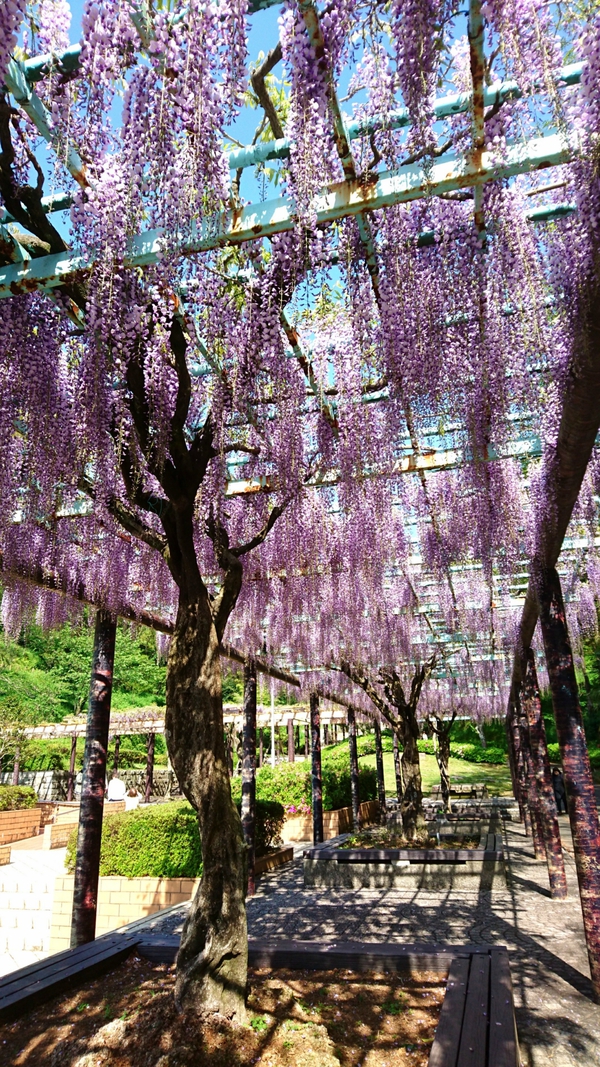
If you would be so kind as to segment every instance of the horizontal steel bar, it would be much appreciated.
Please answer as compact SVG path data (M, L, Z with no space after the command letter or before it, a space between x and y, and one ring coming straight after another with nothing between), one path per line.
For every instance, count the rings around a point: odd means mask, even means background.
M370 182L339 182L322 191L313 201L318 223L327 224L346 217L472 186L476 183L502 179L571 161L577 153L578 143L573 134L569 140L557 133L508 147L505 158L500 162L491 153L483 152L481 168L476 168L469 160L452 158L438 161L426 172L417 164L377 176ZM292 201L287 196L218 214L204 221L192 237L181 243L181 255L187 256L225 246L239 244L292 230L297 222ZM73 272L90 270L95 258L63 253L31 260L28 264L0 267L0 299L32 291L40 287L61 285ZM152 230L138 235L131 240L124 266L133 267L155 263L163 250L162 231Z
M231 170L243 169L264 162L288 157L290 150L289 139L283 138L245 147L229 152L229 165ZM350 141L369 135L379 129L396 129L410 126L410 115L408 109L400 108L385 114L373 116L367 119L345 121L346 135ZM81 46L76 44L54 57L48 54L32 58L20 65L27 80L32 83L41 79L48 71L53 60L67 72L73 72L78 68ZM434 105L435 118L441 119L469 111L472 103L472 93L461 93L439 98ZM504 100L521 98L524 94L516 81L495 82L484 89L484 107L492 106ZM571 86L580 83L584 64L576 63L561 68L556 75L556 82ZM250 11L272 6L277 0L256 0L251 5Z
M231 170L242 169L272 160L289 157L290 146L288 138L281 138L274 141L251 145L232 151L229 155L229 165ZM410 126L410 114L407 108L400 108L385 114L380 114L364 119L345 121L345 130L348 140L353 141L382 129L398 129ZM469 111L472 103L472 93L461 93L439 98L434 105L434 114L438 120ZM516 81L507 81L495 83L484 88L484 107L492 106L506 100L522 98L523 93ZM563 67L557 72L556 81L565 85L574 85L580 82L584 65L579 63Z

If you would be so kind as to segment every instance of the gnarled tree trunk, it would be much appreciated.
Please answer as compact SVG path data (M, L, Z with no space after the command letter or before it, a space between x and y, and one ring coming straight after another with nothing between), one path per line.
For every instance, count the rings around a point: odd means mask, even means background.
M449 770L450 748L450 738L449 731L443 730L438 736L438 742L436 752L436 758L440 774L440 782L443 807L445 812L450 812L450 777Z
M204 1016L221 1016L236 1022L244 1022L247 973L247 930L245 906L246 876L246 850L243 842L240 818L232 800L224 741L219 641L206 591L187 601L181 592L174 636L170 646L167 675L165 731L170 755L181 787L198 814L203 856L202 879L185 921L177 962L176 999L180 1006L192 1009Z
M416 836L419 830L423 829L425 824L423 808L422 783L420 768L420 758L417 744L419 737L419 730L416 716L405 716L402 721L402 738L403 750L401 759L402 775L404 790L400 806L400 810L404 835L410 840Z

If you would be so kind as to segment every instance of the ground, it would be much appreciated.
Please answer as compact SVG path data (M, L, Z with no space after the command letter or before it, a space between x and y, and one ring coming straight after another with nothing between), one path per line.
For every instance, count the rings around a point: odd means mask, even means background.
M1 1064L12 1067L148 1067L245 1067L386 1067L426 1067L445 990L444 977L427 971L409 978L389 975L356 975L346 971L251 971L248 1027L239 1028L202 1024L191 1013L178 1014L173 1001L174 967L154 966L135 956L106 975L29 1013L24 1019L0 1028Z
M449 764L451 782L458 784L467 784L485 782L491 795L512 795L512 786L508 764L497 765L493 764L477 764L451 757ZM439 770L434 756L420 753L420 764L424 793L430 793L432 785L440 783ZM384 776L386 791L389 795L396 794L396 783L393 759L393 753L384 752ZM360 764L375 767L376 756L372 755L361 757Z

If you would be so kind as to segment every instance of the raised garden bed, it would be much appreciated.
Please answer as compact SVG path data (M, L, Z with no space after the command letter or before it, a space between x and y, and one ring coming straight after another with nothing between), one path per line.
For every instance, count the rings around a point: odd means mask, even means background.
M438 889L458 885L478 889L490 889L495 879L504 876L504 859L501 835L485 832L481 834L478 848L343 848L347 835L340 838L336 847L320 845L304 851L304 887L356 888L414 888ZM443 828L446 833L457 834L456 827Z
M147 1067L241 1067L253 1062L261 1067L416 1067L518 1067L519 1057L507 950L488 946L337 944L262 941L250 943L249 1027L234 1030L204 1023L200 1031L197 1017L177 1013L172 996L175 975L170 968L178 938L151 939L140 929L129 937L113 936L101 953L98 943L73 951L81 982L64 992L69 953L56 958L61 977L53 987L46 982L46 996L56 995L46 1006L32 1011L31 1001L23 1004L20 1019L0 1029L0 1042L8 1062L24 1067L56 1062L65 1067ZM103 966L110 951L122 954L127 940L145 960L133 956L100 981L84 979L83 954L95 952ZM35 965L21 981L35 984ZM52 960L36 965L47 974L52 970Z

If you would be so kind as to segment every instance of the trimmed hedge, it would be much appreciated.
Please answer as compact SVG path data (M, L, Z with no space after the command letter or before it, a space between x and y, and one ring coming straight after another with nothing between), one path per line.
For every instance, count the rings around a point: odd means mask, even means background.
M257 771L257 799L264 801L277 801L286 808L310 807L312 795L309 764L305 761L297 761L293 763L280 763L273 767L265 765ZM350 769L348 752L324 751L322 762L323 800L324 810L333 810L351 805ZM359 767L359 788L361 801L374 799L377 795L377 780L375 767ZM234 799L238 800L241 795L241 778L234 778L231 783Z
M168 803L106 816L103 822L100 867L100 876L143 877L198 877L202 872L202 854L197 815L186 801ZM256 855L265 852L279 835L285 816L282 805L274 802L257 801L256 838ZM75 868L77 827L73 828L67 846L66 867L71 874Z
M550 762L554 764L561 765L560 747L558 743L549 743L547 745ZM591 765L593 770L597 771L600 770L600 749L596 748L589 748L588 751Z
M38 801L38 796L34 788L26 786L21 786L8 785L4 786L0 786L0 811L10 811L34 808Z
M502 749L490 746L485 749L478 744L450 742L450 753L453 758L460 759L474 763L502 764L506 762L506 754ZM435 755L434 743L432 739L422 739L417 742L419 752L431 755Z

